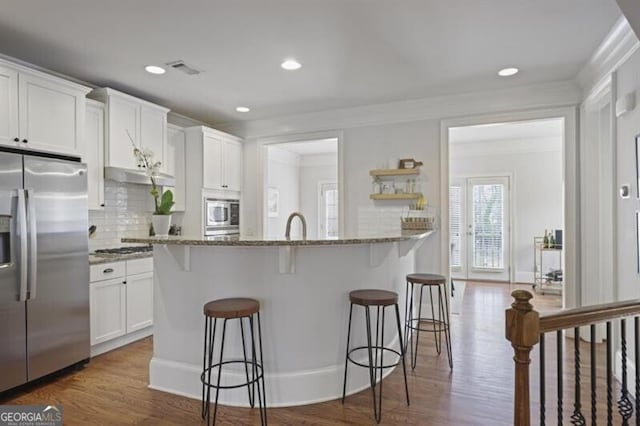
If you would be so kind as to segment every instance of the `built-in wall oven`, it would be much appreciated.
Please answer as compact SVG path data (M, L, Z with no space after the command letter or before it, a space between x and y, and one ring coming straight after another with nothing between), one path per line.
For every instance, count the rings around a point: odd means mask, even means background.
M238 200L204 198L204 211L205 223L204 236L230 235L239 234L239 224L240 204Z

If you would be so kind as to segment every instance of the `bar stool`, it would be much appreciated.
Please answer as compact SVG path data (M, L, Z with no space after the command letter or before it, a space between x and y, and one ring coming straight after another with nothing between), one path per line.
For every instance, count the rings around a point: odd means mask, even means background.
M411 363L412 369L416 369L419 335L421 331L434 333L435 344L438 355L440 355L442 347L442 335L444 332L450 370L453 366L452 361L451 339L450 332L448 298L446 292L446 279L443 275L421 273L407 274L405 316L406 320L405 325L405 344L409 345L409 330L413 330L411 338L410 350L411 354ZM431 317L423 317L422 314L423 289L428 286L431 304ZM414 285L420 285L420 291L418 311L418 317L413 317L413 311ZM435 317L433 291L434 286L437 290L438 294L437 318ZM421 328L421 323L431 324L430 328ZM414 349L414 340L415 342L415 352Z
M261 425L267 425L266 400L266 394L264 380L260 314L260 305L257 300L246 298L230 298L211 301L204 305L205 324L203 370L201 375L202 389L202 419L206 419L208 425L210 420L210 400L211 388L216 388L212 424L215 424L219 393L220 389L232 389L247 386L250 407L255 407L255 392L257 384L258 401L260 413ZM223 360L227 320L239 319L240 324L243 360ZM232 364L243 364L247 382L235 385L221 385L222 366ZM215 364L213 358L216 329L218 319L223 320L219 360ZM249 325L251 360L247 360L244 326L245 318ZM256 359L256 341L254 331L254 315L257 316L257 329L260 359ZM217 381L214 385L211 380L211 371L217 367L218 369ZM251 367L251 378L248 372Z
M382 290L366 289L349 292L350 303L349 320L345 361L345 367L342 402L344 404L346 392L347 368L349 362L362 367L368 368L373 399L374 416L378 424L381 419L382 397L382 374L384 369L394 367L402 362L405 384L405 388L407 405L410 405L405 364L404 360L405 350L402 339L402 334L398 303L398 293ZM361 346L349 349L351 329L352 314L354 305L364 306L365 310L367 346ZM391 305L395 306L396 319L399 344L399 351L384 346L385 308ZM376 329L375 344L372 344L370 306L377 307L376 320ZM354 352L365 349L368 351L368 364L364 364L354 360L351 356ZM400 361L392 364L384 364L383 355L386 350L400 356ZM378 399L376 402L376 384L378 380L378 369L380 378ZM382 316L379 314L382 307ZM380 361L378 367L378 356Z

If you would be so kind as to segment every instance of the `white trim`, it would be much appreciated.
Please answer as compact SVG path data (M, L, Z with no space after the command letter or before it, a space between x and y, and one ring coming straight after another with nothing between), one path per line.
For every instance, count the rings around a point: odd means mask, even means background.
M266 178L267 164L266 145L280 144L292 142L296 142L313 141L321 139L337 139L338 174L339 210L339 214L338 223L340 235L344 232L344 181L343 177L344 157L344 152L343 145L344 135L342 131L324 131L299 134L286 134L256 139L256 169L257 189L256 199L259 213L256 224L256 235L264 236L264 218L266 215L265 194L267 190L267 182Z
M48 80L55 79L56 83L65 85L70 88L80 91L85 95L91 91L95 86L80 80L44 68L10 56L6 55L0 53L0 65L10 67L20 72L25 72Z
M579 165L578 161L579 155L577 140L577 112L575 106L478 115L441 120L440 137L441 142L440 151L441 187L440 213L441 229L448 230L449 223L448 214L450 169L449 164L449 127L456 127L503 122L512 122L556 118L564 118L563 158L564 160L563 171L565 186L564 215L565 240L568 248L565 254L566 283L563 298L564 307L572 307L579 306L580 296L580 290L578 285L580 276L580 239L578 231L580 227L580 200ZM450 243L448 232L442 232L440 237L441 241L441 271L450 276L448 249Z
M216 123L216 127L246 138L261 138L275 135L296 134L333 129L340 129L415 121L420 121L493 112L502 112L566 106L579 103L582 99L582 92L574 80L517 87L401 101L287 116L252 121Z
M138 330L110 340L91 346L90 350L92 358L102 354L113 350L129 344L152 335L154 330L152 325L143 329Z
M325 206L322 202L322 185L336 185L337 190L337 175L335 180L326 179L318 180L317 183L317 217L316 230L318 239L322 239L326 238L326 231L323 236L323 234L321 231L321 224L324 222L320 219L324 219L326 222L326 217L323 212ZM339 228L339 235L344 234ZM340 198L338 201L340 202Z
M640 42L624 16L621 16L617 21L583 68L578 74L577 81L584 90L588 91L597 86L622 64L640 47Z

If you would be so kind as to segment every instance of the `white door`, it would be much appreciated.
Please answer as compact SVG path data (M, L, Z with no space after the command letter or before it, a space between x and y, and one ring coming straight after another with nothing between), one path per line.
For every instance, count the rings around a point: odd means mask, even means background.
M141 148L140 139L139 117L140 111L139 104L130 100L121 98L114 96L109 96L108 116L108 138L107 145L105 149L105 166L120 167L133 170L137 170L138 165L133 152L134 146Z
M338 238L339 234L338 207L338 198L337 182L322 182L319 184L318 219L318 235L320 239Z
M126 334L126 290L123 277L90 284L90 309L91 325L90 329L91 339L91 345L96 345Z
M166 132L167 127L166 118L166 112L152 108L143 106L140 109L140 145L145 148L150 149L153 153L153 158L155 162L161 162L160 170L166 174L167 166L165 162Z
M490 177L488 178L469 178L457 184L454 183L450 189L450 236L451 246L450 261L452 269L452 277L482 280L510 281L510 186L508 177Z
M207 135L204 135L203 144L203 187L209 189L223 189L222 174L221 165L222 167L222 141Z
M10 68L0 67L0 145L4 145L14 147L20 144L18 124L18 73Z
M225 189L236 191L240 191L242 184L242 146L239 142L231 141L225 141L223 147L223 152L224 162L222 166L224 170L224 181Z
M86 124L85 133L86 154L85 159L88 169L88 206L89 210L100 210L104 208L104 174L103 170L104 166L104 112L103 108L92 104L87 106L85 114L85 120Z
M126 294L126 332L130 333L153 325L153 272L131 275L127 275Z

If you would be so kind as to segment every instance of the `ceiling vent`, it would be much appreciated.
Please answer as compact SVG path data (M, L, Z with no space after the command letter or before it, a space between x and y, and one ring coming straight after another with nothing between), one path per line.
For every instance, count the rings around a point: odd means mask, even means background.
M194 67L187 64L182 60L176 60L178 61L173 61L166 64L174 69L182 72L188 75L197 75L201 73L201 71L200 71Z

